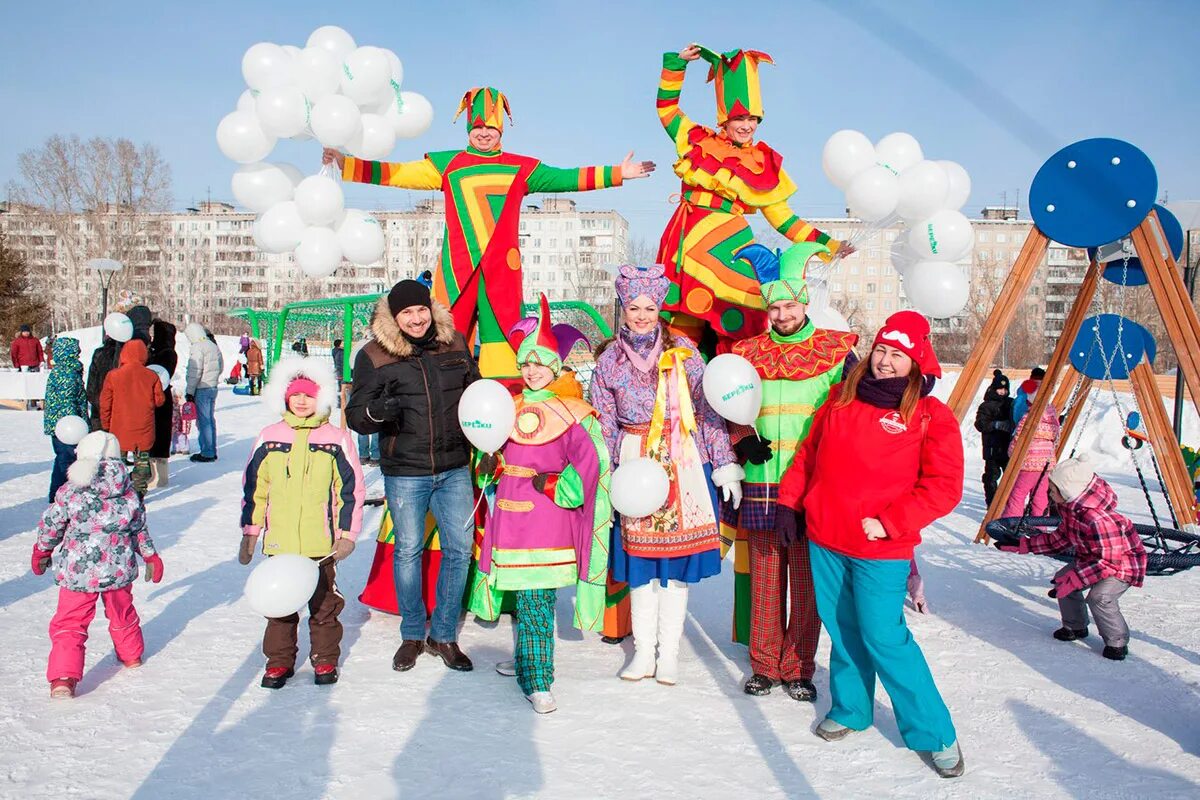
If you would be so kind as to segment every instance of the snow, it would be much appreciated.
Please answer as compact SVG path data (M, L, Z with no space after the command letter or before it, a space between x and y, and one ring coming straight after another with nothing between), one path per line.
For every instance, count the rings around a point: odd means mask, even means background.
M901 743L886 693L879 690L876 727L838 743L824 743L810 732L828 706L828 640L822 640L816 684L823 694L814 707L789 700L779 689L761 699L742 694L748 667L745 649L729 642L733 568L693 589L679 686L618 681L632 642L614 648L570 628L570 591L559 593L556 713L539 718L522 698L514 680L494 673L493 663L511 656L512 624L464 621L461 642L477 670L455 674L425 655L410 673L396 674L389 665L398 641L397 620L356 603L375 547L370 532L341 571L340 585L347 598L341 684L317 688L304 660L291 684L276 693L259 688L262 624L240 595L249 570L237 564L240 473L255 435L270 419L257 400L221 390L218 411L220 460L212 465L173 459L171 485L148 496L150 526L165 561L165 581L134 588L147 642L146 665L134 671L119 668L102 617L92 624L86 671L76 700L50 702L43 670L57 591L49 577L30 574L29 556L48 481L51 450L36 412L0 412L0 626L6 651L0 662L0 796L116 798L641 797L1185 798L1200 795L1200 570L1148 581L1145 589L1129 591L1122 604L1133 629L1130 660L1118 664L1099 657L1100 642L1061 644L1048 635L1059 625L1056 607L1046 594L1056 561L1010 555L971 543L983 512L977 439L969 432L966 495L957 511L930 528L919 554L933 615L908 617L955 719L968 768L959 781L941 780ZM1125 460L1113 458L1111 476L1128 511L1143 519L1145 503ZM1105 411L1097 436L1111 437L1113 416ZM368 531L378 523L379 509L368 510ZM301 659L307 652L307 633L301 625Z

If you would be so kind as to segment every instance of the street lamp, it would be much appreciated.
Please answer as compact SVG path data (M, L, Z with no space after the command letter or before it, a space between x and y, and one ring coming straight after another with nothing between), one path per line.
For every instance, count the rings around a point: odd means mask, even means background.
M109 287L114 275L123 269L123 264L116 260L108 258L99 258L88 260L87 267L98 271L102 291L101 296L102 309L100 319L102 325L107 313L107 304Z

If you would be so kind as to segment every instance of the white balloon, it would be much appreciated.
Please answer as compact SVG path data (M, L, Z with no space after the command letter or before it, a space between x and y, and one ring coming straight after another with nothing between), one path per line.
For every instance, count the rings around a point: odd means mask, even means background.
M317 226L329 225L335 221L344 209L344 196L340 184L325 175L316 175L305 178L295 189L294 197L299 214L306 224Z
M896 132L883 137L875 146L876 159L877 163L888 167L898 174L921 161L924 157L921 147L915 138L908 133Z
M960 210L970 197L971 183L969 175L965 169L957 162L945 160L940 160L936 162L942 167L948 178L949 186L947 194L943 207L952 210Z
M901 172L898 178L898 199L895 213L909 222L925 219L936 211L944 207L949 188L949 179L945 171L936 161L923 160Z
M62 443L68 445L77 445L89 432L89 425L84 419L76 415L69 415L60 418L55 426L55 436Z
M383 115L372 113L362 113L361 118L361 126L357 134L346 143L345 148L351 155L366 160L384 160L394 149L396 141L395 129L390 121Z
M433 120L433 108L430 102L423 96L415 92L401 91L400 96L401 107L391 107L385 116L392 124L397 138L404 139L416 138L428 130Z
M702 383L705 397L711 407L724 418L742 425L754 425L761 407L762 397L761 379L754 367L744 358L732 353L726 353L717 356L710 361L704 371Z
M631 518L639 518L648 516L659 510L667 500L669 489L669 479L663 467L656 461L647 457L640 457L623 461L613 473L611 480L610 497L612 505L623 516Z
M814 308L810 306L807 310L807 315L812 321L814 326L821 329L843 331L849 332L851 329L849 323L841 313L832 306L827 305L820 308Z
M264 89L256 99L256 113L263 130L267 135L282 138L292 137L304 131L308 124L309 104L301 90L294 85Z
M307 276L314 278L324 278L332 274L340 264L342 257L342 252L335 232L328 227L310 226L303 233L295 251L296 263Z
M331 53L324 49L315 47L307 47L295 59L296 80L299 87L312 104L320 100L339 91L341 77L340 62Z
M908 243L915 254L922 260L951 262L962 259L970 252L974 244L974 233L968 220L960 211L944 210L936 212L927 219L914 226L908 237Z
M461 396L458 406L458 419L464 435L473 446L485 453L494 453L502 447L512 433L516 415L514 402L507 389L497 381L490 379L480 379L468 386Z
M953 264L935 261L923 261L911 266L902 279L903 291L917 310L931 318L948 318L956 315L963 310L969 300L969 282L959 267Z
M262 214L276 204L292 199L294 188L290 171L299 171L291 164L272 164L265 161L241 166L232 176L232 191L235 198L240 204L257 214Z
M868 222L875 222L883 219L895 211L899 195L898 178L887 168L880 165L872 165L853 178L846 190L846 201L850 214Z
M824 145L822 156L822 167L828 179L838 188L844 191L855 176L876 163L875 147L865 135L858 130L844 129L833 134Z
M345 258L351 262L360 265L367 265L382 259L385 248L385 238L382 226L375 217L357 209L347 209L343 218L336 228L337 237Z
M343 29L337 26L327 25L314 30L306 42L306 48L316 48L324 50L332 57L339 66L348 54L356 48L357 44L351 35Z
M244 597L256 613L269 618L286 617L298 612L307 605L317 586L319 568L313 559L296 554L281 554L264 559L252 571L245 585Z
M132 338L134 329L132 322L125 314L118 312L111 312L105 318L103 324L103 331L112 339L119 342L127 342Z
M294 249L299 243L306 226L299 214L295 201L290 200L273 205L257 219L253 228L253 235L256 243L265 253L282 253Z
M250 47L242 57L242 73L248 87L259 91L270 88L292 84L295 77L292 57L280 46L272 43L260 42Z
M276 138L265 133L255 113L244 111L234 111L224 117L219 124L216 135L218 145L225 156L238 163L249 163L260 161L270 154L276 143Z
M402 63L394 51L386 48L379 48L385 55L389 63L390 69L390 79L397 84L402 84L404 73Z
M149 365L148 369L155 373L159 377L163 390L166 391L170 385L171 377L167 370L162 366L158 364Z
M919 260L917 254L913 252L909 245L906 233L902 233L893 243L890 250L890 261L895 271L902 276Z
M292 184L293 189L301 183L306 176L295 166L289 163L283 162L273 164L284 173Z
M361 125L361 113L354 101L342 95L334 94L317 101L310 110L310 127L316 138L326 147L342 147L356 135Z
M372 103L388 85L391 75L391 65L384 51L379 48L368 46L362 46L345 56L340 86L343 94L360 105Z
M236 107L236 111L246 111L252 113L256 113L256 99L259 92L251 89L245 89L239 97Z
M294 59L299 56L303 49L294 45L281 45L281 48L290 56Z

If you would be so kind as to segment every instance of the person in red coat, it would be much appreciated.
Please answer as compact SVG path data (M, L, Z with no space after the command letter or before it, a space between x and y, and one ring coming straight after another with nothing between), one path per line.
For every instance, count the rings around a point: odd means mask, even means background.
M121 348L119 366L105 377L100 399L102 428L117 437L123 452L133 455L132 481L139 496L144 496L150 476L150 451L155 441L155 409L166 401L159 375L146 367L148 352L146 345L139 339L132 339Z
M899 730L909 749L931 753L936 771L945 778L963 774L963 760L952 721L922 653L905 624L903 608L913 549L921 540L921 529L952 511L962 497L964 464L961 432L952 411L929 393L941 371L929 338L929 321L913 310L892 314L876 335L869 357L858 363L844 381L830 389L830 399L816 413L808 439L780 482L779 503L797 513L779 513L776 523L781 536L802 525L807 535L818 611L831 640L830 671L831 710L815 731L826 740L837 740L872 725L876 674L891 698Z
M45 355L40 340L33 336L30 324L20 325L19 333L12 343L10 349L10 356L13 367L20 371L39 371Z

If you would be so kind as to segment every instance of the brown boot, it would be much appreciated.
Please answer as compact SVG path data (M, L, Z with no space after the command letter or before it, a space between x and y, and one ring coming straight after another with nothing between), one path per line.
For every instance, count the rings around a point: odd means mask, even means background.
M151 477L147 485L147 489L164 488L168 486L168 460L164 458L150 458Z
M393 658L393 670L400 672L407 671L413 668L418 657L423 652L423 642L420 640L404 640L396 652Z
M429 637L425 644L426 651L433 655L440 657L448 668L458 671L473 671L473 665L469 658L463 653L456 642L438 642Z

